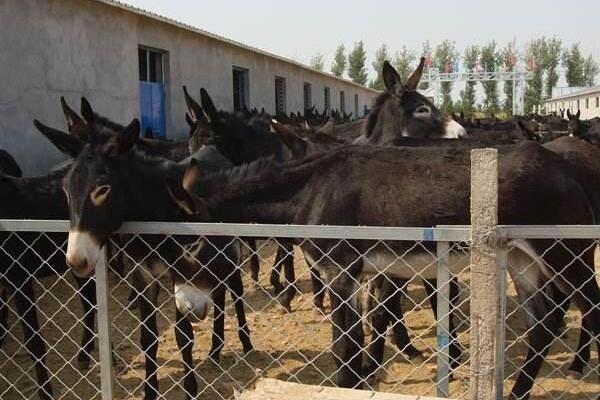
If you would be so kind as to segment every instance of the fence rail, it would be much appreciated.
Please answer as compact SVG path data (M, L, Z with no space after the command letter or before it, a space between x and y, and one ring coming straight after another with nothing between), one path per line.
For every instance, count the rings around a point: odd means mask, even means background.
M235 298L214 316L224 315L224 335L212 334L212 341L224 342L220 360L211 361L211 323L196 320L191 333L197 337L192 354L200 398L232 398L234 392L252 387L257 377L275 378L303 384L335 386L340 366L332 352L331 314L317 310L313 304L317 296L311 291L312 270L298 251L289 251L289 238L302 245L330 244L320 260L310 260L317 267L339 247L351 248L360 241L370 242L355 257L368 263L374 260L370 253L378 249L395 255L384 264L382 270L409 271L419 279L400 282L377 270L368 280L354 282L362 299L362 324L366 333L363 347L366 365L372 360L370 350L378 337L385 342L380 368L362 381L366 390L441 397L468 398L472 378L482 373L469 367L471 313L469 308L471 277L469 263L457 270L456 265L472 246L470 227L405 228L133 222L122 225L104 262L97 266L92 308L98 310L97 325L91 338L79 340L85 332L86 308L79 305L78 296L90 292L88 287L75 280L64 265L58 267L57 260L64 259L68 221L28 221L0 220L0 261L11 266L0 266L0 324L5 328L0 335L0 398L37 398L39 361L46 363L55 399L97 399L142 398L146 376L145 348L140 342L140 310L133 311L135 298L153 295L136 281L141 265L157 266L148 262L150 256L172 267L191 255L205 270L188 276L184 284L197 284L195 279L207 270L217 282L209 295L219 297L218 285L231 285L230 279L239 273L245 292L241 298L255 351L246 353L235 337L240 332L235 324L228 322L236 307ZM496 264L499 268L497 317L495 321L495 397L500 399L512 389L529 345L523 339L533 328L525 322L531 318L525 303L515 293L513 276L507 281L513 239L550 239L547 246L564 246L569 239L592 239L590 246L596 246L600 226L497 226L499 242ZM151 341L159 346L156 361L160 395L170 399L186 398L186 381L178 345L172 270L155 270L150 275L157 292L153 310L158 315L156 337ZM562 355L556 356L554 351L535 383L531 398L594 398L599 389L591 366L580 382L567 379L563 364L576 352L575 335L579 326L575 310L567 313L567 329L553 333ZM34 285L39 329L44 342L43 357L34 363L30 359L32 337L24 337L19 324L28 323L17 301L26 294L26 285ZM296 276L294 282L284 282L278 292L271 287L270 274L278 250L293 257ZM211 270L210 265L228 253L233 245L243 250L240 259L230 260L232 268L223 276L221 270ZM284 313L280 304L290 286L296 293L292 313ZM377 321L398 311L396 300L405 315L377 329ZM171 260L158 250L167 243L182 251ZM256 283L249 267L253 256L257 257L262 271ZM427 289L437 295L436 318L432 316ZM14 285L11 268L31 274ZM210 259L197 259L200 247L213 249ZM92 359L86 370L80 368L82 350ZM466 350L459 360L451 349L453 344ZM398 334L399 326L407 327L409 343ZM261 239L255 250L247 245L247 238ZM139 244L146 245L146 254L139 255ZM384 284L393 289L382 298ZM403 242L403 252L396 253L398 242ZM428 256L425 261L412 253ZM427 266L435 266L432 277ZM425 277L435 285L428 288ZM99 350L92 350L97 340Z

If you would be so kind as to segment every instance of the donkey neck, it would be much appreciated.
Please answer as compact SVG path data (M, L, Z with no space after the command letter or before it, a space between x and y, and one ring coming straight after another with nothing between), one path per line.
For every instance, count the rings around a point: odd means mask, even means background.
M168 179L181 181L187 164L182 162L178 163L161 158L150 157L136 151L134 151L120 158L120 177L127 205L126 220L146 221L150 220L167 221L177 220L174 203L167 190L166 184Z

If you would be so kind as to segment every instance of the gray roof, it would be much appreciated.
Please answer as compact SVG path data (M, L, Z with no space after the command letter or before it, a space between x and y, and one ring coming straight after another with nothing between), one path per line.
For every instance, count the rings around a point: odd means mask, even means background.
M568 94L551 98L547 100L546 101L546 102L550 102L560 100L564 100L577 97L584 95L597 93L600 94L600 85L596 85L596 86L591 87Z
M216 34L204 30L184 23L131 5L115 0L92 0L114 7L146 17L164 23L198 34L208 37L226 44L238 47L257 54L278 60L327 77L333 79L371 91L375 93L379 93L379 91L372 89L349 80L338 77L332 74L320 71L294 60L274 54Z

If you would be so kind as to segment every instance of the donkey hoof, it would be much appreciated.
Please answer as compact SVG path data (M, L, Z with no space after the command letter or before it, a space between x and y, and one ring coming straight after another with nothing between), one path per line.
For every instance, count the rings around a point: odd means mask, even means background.
M409 360L414 360L420 358L422 358L423 354L423 353L411 345L408 345L403 348L400 349L401 353Z

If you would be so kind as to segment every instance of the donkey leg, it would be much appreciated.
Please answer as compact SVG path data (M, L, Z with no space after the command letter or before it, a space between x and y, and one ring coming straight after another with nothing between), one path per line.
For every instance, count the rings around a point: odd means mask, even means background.
M91 354L94 350L95 345L94 340L95 340L94 333L96 311L95 307L96 303L96 287L94 279L89 279L74 277L79 288L79 295L84 315L83 316L83 330L81 344L81 348L77 356L77 362L79 370L86 370L89 368L91 361Z
M35 303L35 296L32 285L31 279L27 278L15 291L15 301L18 314L22 319L22 327L25 340L25 345L34 363L38 385L38 395L41 400L51 400L53 396L53 392L49 378L49 373L45 361L46 349L45 344L40 332L37 314L37 307Z
M463 350L457 339L456 340L457 328L454 319L454 307L459 296L459 292L457 280L454 276L450 281L450 318L449 323L450 337L449 352L451 369L454 369L460 366L460 362ZM438 320L437 309L437 280L432 279L428 280L424 279L423 282L436 322Z
M142 275L137 273L138 277L133 279L137 282L139 292L138 301L141 323L141 328L140 341L142 350L145 355L145 371L146 375L144 385L144 400L156 400L159 394L157 371L157 367L158 331L156 320L157 314L157 309L158 287L156 282L147 283L142 280L145 279L138 276Z
M0 290L0 349L1 349L5 338L8 331L8 303L7 305L8 299L8 294L6 289L2 288Z
M255 287L258 288L259 286L259 280L260 264L257 252L256 239L246 239L247 243L252 253L250 256L250 265L251 277Z
M350 276L348 272L344 272L329 281L332 310L332 350L336 361L338 374L338 386L349 388L362 388L362 349L364 340L358 295L359 285L356 277Z
M220 353L224 345L224 332L225 310L225 287L221 284L213 289L213 314L214 312L213 320L212 345L208 356L215 362L218 363L220 358Z
M273 292L274 296L278 296L284 289L284 288L280 281L281 275L281 270L283 269L285 257L286 257L284 244L277 242L278 244L276 255L276 258L272 267L270 277L270 282L273 287Z
M194 341L194 333L190 321L176 308L176 318L175 335L177 344L181 352L184 365L184 389L187 399L194 399L197 395L198 387L196 378L194 373L194 369L192 353Z
M311 281L312 289L314 297L314 304L316 308L322 312L324 312L324 297L326 291L324 281L323 281L319 272L316 268L309 267L311 277Z
M295 283L296 283L293 254L293 248L291 243L287 242L286 241L284 250L285 254L282 261L286 282L286 286L281 296L280 304L281 304L287 312L291 312L291 303L295 296L297 292Z
M553 310L548 297L551 297L552 304L559 304L565 299L553 285L549 285L545 295L541 290L534 293L529 292L530 295L523 305L531 319L530 325L534 325L528 331L528 354L509 397L510 400L526 400L528 399L535 380L541 368L543 362L554 340L556 332L560 330L565 310L561 307L555 307Z
M586 317L582 317L582 325L580 330L580 334L578 346L576 351L575 356L573 361L569 367L568 370L576 373L582 376L584 368L588 363L590 359L591 341L591 336L592 322Z
M371 321L371 338L367 353L367 359L363 367L363 373L366 378L370 377L382 364L387 327L390 321L389 316L385 309L386 305L386 294L383 287L385 278L382 276L378 276L371 281L369 286L368 311Z
M392 321L392 329L394 337L394 341L398 349L411 360L422 356L422 352L415 348L408 334L404 320L401 305L403 295L408 281L400 279L393 279L386 284L392 287L394 300L389 302L389 306L386 307L389 320Z
M249 327L246 320L243 296L243 285L239 270L236 271L229 280L229 285L230 293L235 309L239 330L238 329L239 338L242 344L244 353L248 353L253 350L253 346L251 342Z

